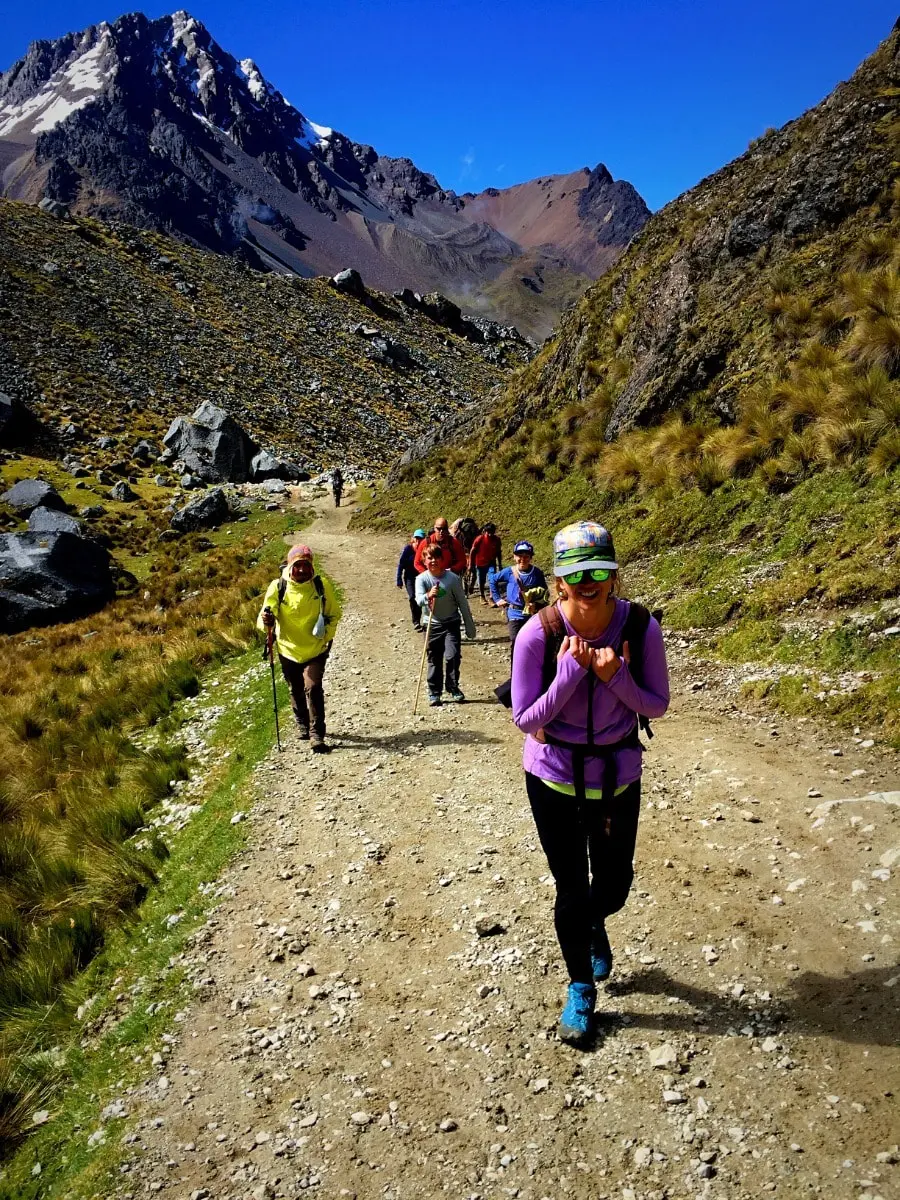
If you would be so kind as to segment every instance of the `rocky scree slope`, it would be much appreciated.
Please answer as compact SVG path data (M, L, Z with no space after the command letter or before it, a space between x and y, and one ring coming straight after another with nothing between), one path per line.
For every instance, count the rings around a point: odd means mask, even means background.
M56 457L94 447L97 434L113 437L113 457L142 436L158 442L171 420L212 397L261 443L314 470L341 462L380 467L417 433L477 401L531 355L531 347L512 330L483 322L476 329L437 296L419 304L412 295L403 301L359 288L350 296L326 281L259 273L229 259L201 252L161 235L86 219L59 221L30 205L0 200L0 390L32 408L43 419L43 444Z
M705 647L734 661L761 663L751 682L797 711L831 711L862 720L861 708L896 727L895 605L900 507L900 192L896 180L900 33L895 30L849 81L801 118L761 138L745 154L653 216L623 258L564 318L558 333L512 381L488 421L457 421L451 447L414 443L388 492L362 518L379 526L405 523L424 494L432 511L472 510L500 521L513 537L534 536L546 554L553 528L579 516L600 516L616 530L620 557L637 567L630 581L667 606L667 624L701 631Z
M522 321L525 332L545 337L565 302L612 263L650 213L635 189L600 167L461 198L406 158L392 159L302 115L267 81L251 59L237 60L219 46L200 22L181 11L153 21L136 12L51 42L39 41L0 77L0 169L5 195L35 201L44 193L89 215L113 216L133 224L172 232L200 246L241 257L259 266L308 275L355 266L375 288L439 289L487 315ZM503 287L485 300L481 286L507 273ZM532 259L516 275L515 263L526 254Z

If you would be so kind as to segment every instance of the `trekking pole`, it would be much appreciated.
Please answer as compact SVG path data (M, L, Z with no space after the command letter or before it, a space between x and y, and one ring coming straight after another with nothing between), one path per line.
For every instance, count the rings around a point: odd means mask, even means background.
M273 693L273 703L277 745L280 753L283 749L280 739L280 733L277 700L276 680L274 662L274 627L267 627L266 634L266 648L264 656L269 658L271 672ZM271 609L266 608L266 612L271 615Z
M425 641L420 667L414 705L414 716L417 715L417 709L425 665L430 636L430 631L433 618L433 606L429 613L429 617L426 630Z

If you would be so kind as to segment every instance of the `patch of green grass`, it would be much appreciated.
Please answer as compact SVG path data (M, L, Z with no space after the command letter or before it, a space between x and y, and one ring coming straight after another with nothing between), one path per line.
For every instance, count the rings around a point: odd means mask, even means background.
M241 688L241 704L230 707L215 727L209 742L221 752L201 808L172 844L170 857L159 869L159 881L140 910L140 917L115 931L86 971L66 989L56 1003L54 1044L62 1049L42 1069L37 1048L30 1057L36 1084L29 1111L48 1106L53 1118L34 1132L0 1172L0 1196L5 1200L43 1200L63 1196L79 1200L112 1194L125 1122L109 1122L107 1142L91 1150L87 1139L99 1126L98 1113L108 1099L154 1074L149 1061L177 1012L189 999L189 988L178 957L216 900L209 887L245 841L247 824L230 824L233 813L252 804L252 771L274 744L270 675L258 669L258 651L252 650L221 670L209 701L219 702L222 689L237 681ZM79 1005L90 1002L84 1025L105 1030L95 1037L73 1017ZM123 993L130 997L123 1016L115 997ZM42 1163L41 1176L33 1178L31 1171L35 1161ZM180 912L180 921L170 928L166 918ZM285 688L280 684L280 703L286 704Z
M262 593L285 553L285 536L303 527L308 514L257 511L207 539L185 537L177 545L152 543L146 581L147 598L123 598L81 621L8 637L0 646L0 920L9 932L0 955L0 1143L16 1136L23 1122L22 1103L35 1086L27 1062L41 1059L68 1013L66 999L71 983L153 889L166 858L167 848L158 836L132 840L174 781L186 777L186 751L177 741L176 705L197 692L203 672L259 643L254 623ZM153 726L161 742L151 750L137 734Z

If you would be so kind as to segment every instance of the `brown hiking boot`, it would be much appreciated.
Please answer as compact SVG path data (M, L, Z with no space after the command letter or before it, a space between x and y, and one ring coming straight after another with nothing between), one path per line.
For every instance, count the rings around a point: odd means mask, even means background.
M310 740L310 732L309 727L298 723L297 727L299 740L304 741Z
M313 753L326 754L331 752L331 747L325 741L324 735L313 732L311 736L311 748Z

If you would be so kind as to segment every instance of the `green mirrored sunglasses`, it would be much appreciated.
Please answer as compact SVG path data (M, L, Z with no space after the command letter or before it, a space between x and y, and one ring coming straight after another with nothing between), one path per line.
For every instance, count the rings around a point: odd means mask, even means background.
M583 582L587 579L593 582L604 582L608 580L613 573L611 569L603 568L585 570L578 570L564 576L565 582L573 585L577 585Z

